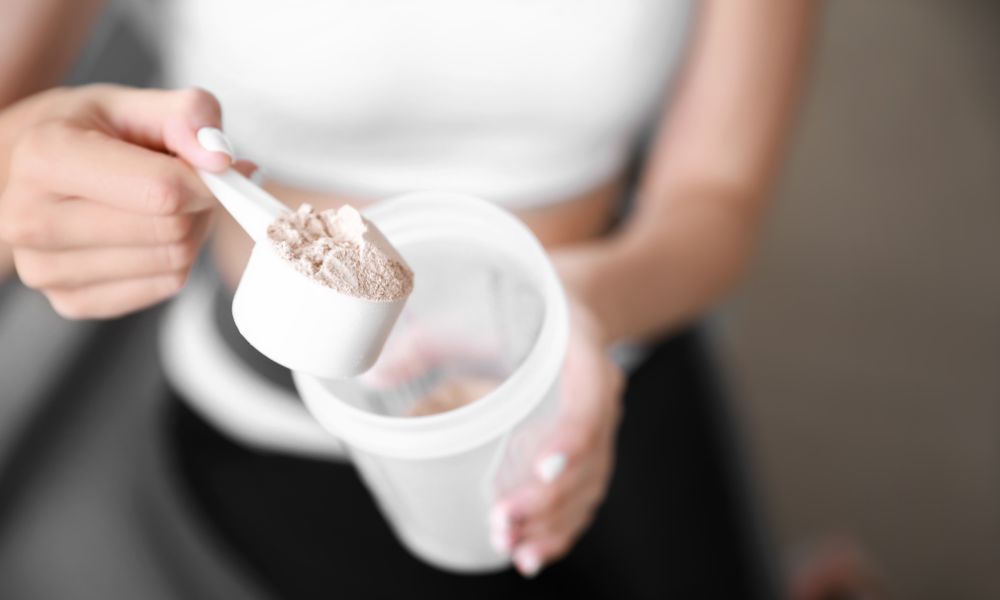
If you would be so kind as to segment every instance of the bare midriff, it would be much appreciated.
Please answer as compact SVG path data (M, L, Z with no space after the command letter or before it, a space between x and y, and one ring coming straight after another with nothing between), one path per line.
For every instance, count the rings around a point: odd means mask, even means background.
M606 231L615 213L615 206L621 192L622 178L616 177L576 197L528 209L514 211L548 249L598 237ZM252 244L250 239L228 214L220 210L221 216L214 240L213 251L216 263L224 280L231 288L235 288L248 259ZM319 209L331 208L346 204L350 204L361 210L370 202L343 196L306 191L269 182L265 188L293 209L303 203L308 203Z

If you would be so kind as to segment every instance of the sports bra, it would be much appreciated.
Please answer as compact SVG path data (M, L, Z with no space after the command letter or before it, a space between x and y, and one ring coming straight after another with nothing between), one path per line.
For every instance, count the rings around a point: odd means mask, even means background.
M515 209L535 206L579 195L619 173L662 105L665 91L679 64L692 11L690 0L214 0L162 0L153 6L164 70L165 84L172 87L200 86L214 93L222 102L224 125L240 154L260 164L271 179L308 189L371 199L421 189L447 189L474 194Z

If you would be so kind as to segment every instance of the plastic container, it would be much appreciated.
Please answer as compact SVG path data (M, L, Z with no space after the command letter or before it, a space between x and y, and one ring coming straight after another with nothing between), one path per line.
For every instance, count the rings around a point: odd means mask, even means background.
M416 193L385 201L366 212L415 271L415 288L374 372L383 370L383 363L397 360L392 349L413 346L407 340L450 340L454 343L436 345L433 360L420 362L390 386L370 383L370 377L331 381L297 371L293 378L306 405L319 422L346 445L350 456L402 543L426 562L450 571L485 572L507 567L510 558L494 550L489 541L489 514L497 497L533 476L531 466L557 412L559 377L568 337L568 318L564 292L545 251L526 227L505 211L476 198L444 193ZM496 378L499 386L477 400L445 413L412 417L413 404L439 380L467 376Z
M349 296L317 283L295 270L293 266L279 256L267 239L255 244L234 296L232 310L235 323L242 336L268 358L288 368L327 377L349 377L363 372L374 364L406 300L377 301Z

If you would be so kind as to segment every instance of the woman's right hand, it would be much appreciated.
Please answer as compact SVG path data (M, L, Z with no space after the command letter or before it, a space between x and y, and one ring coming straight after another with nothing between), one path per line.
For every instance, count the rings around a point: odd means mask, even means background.
M131 89L107 84L67 89L54 89L25 99L0 114L0 138L6 141L0 149L0 186L0 238L11 246L18 274L24 283L43 292L57 312L68 318L109 318L137 310L167 298L181 289L208 231L215 201L189 164L211 171L223 171L232 161L226 153L204 150L195 136L200 127L221 127L219 102L206 91L194 89L174 91Z

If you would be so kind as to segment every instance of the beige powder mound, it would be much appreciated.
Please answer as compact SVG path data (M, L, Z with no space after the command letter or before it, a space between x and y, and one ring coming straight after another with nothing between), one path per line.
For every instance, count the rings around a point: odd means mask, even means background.
M498 387L500 382L494 379L471 377L464 377L444 381L416 403L410 410L408 414L413 417L433 415L453 410L471 403L488 394Z
M378 301L393 301L407 296L413 288L413 273L404 263L396 259L382 246L384 238L378 233L373 224L365 219L352 207L345 205L339 208L316 211L308 204L302 204L296 211L283 215L268 227L267 234L280 256L292 263L298 271L318 282L339 292L355 297Z

